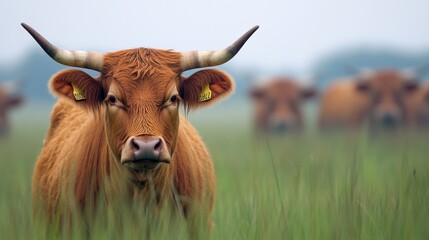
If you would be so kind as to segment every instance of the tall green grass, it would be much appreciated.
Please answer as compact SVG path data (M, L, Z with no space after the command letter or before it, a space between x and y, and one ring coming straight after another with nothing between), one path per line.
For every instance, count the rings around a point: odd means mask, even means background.
M408 133L385 136L374 135L369 133L321 135L314 131L293 135L270 137L256 136L251 129L250 121L240 117L230 122L208 117L192 117L192 112L190 118L201 134L211 153L216 168L217 194L213 218L215 226L211 232L197 225L189 226L179 219L172 219L168 211L163 212L157 220L125 205L107 209L98 216L90 229L77 227L71 232L71 240L89 237L96 239L187 239L191 237L188 228L201 229L196 238L208 239L429 239L429 160L428 133ZM30 124L18 121L9 139L0 141L0 232L5 239L45 239L53 236L44 233L39 223L32 220L30 192L32 168L42 145L43 136L47 127L47 118Z

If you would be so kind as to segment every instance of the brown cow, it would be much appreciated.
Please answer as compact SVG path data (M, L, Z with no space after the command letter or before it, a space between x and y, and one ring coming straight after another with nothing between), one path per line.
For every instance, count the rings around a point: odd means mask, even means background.
M338 80L330 85L322 98L319 115L319 123L322 128L345 127L359 127L366 123L375 128L387 128L392 129L405 124L405 99L418 89L419 85L415 78L415 74L411 74L395 70L387 69L385 70L369 71L352 78Z
M26 24L21 24L30 33L50 57L62 64L92 69L101 72L100 77L94 78L81 70L73 69L60 71L52 77L49 84L51 92L60 98L52 111L50 126L40 155L36 163L32 183L32 195L35 213L47 214L49 219L65 216L72 213L75 207L86 216L94 209L105 209L95 206L101 202L110 202L119 199L126 200L121 204L142 203L148 205L150 201L155 201L157 206L182 206L178 208L189 218L190 208L197 210L201 216L207 216L210 224L210 213L213 206L215 190L215 181L213 165L207 149L196 131L179 112L179 105L183 104L186 110L207 106L232 93L234 86L232 78L225 73L214 69L201 70L185 78L180 74L186 70L218 65L229 61L240 49L251 35L257 30L258 26L251 29L233 44L224 50L216 51L194 51L181 53L172 51L143 48L133 49L103 54L94 52L68 51L57 48Z
M302 106L303 101L308 99L314 96L316 92L313 88L299 86L297 79L295 79L284 77L275 77L277 78L268 79L266 84L258 86L256 86L251 90L250 95L254 103L254 119L257 131L261 133L283 133L287 131L292 131L300 129L303 123Z
M8 134L9 130L8 112L13 108L18 106L22 104L23 100L23 98L19 93L19 87L17 82L9 82L1 84L0 85L0 137Z

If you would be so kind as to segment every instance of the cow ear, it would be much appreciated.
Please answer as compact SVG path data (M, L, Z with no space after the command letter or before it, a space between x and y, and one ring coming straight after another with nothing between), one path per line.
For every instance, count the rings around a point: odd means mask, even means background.
M22 96L16 95L12 95L14 96L9 96L7 100L7 106L10 107L16 107L20 105L24 102L24 98Z
M419 87L419 85L417 81L406 81L404 84L404 90L405 88L406 92L411 92L409 93L416 91Z
M256 100L263 99L265 97L265 93L264 89L263 89L260 87L256 87L251 90L250 90L249 94L250 98L254 99L252 100Z
M179 87L180 91L180 96L184 102L185 108L189 110L195 108L207 106L214 103L230 94L234 92L234 82L231 76L219 70L210 69L208 70L202 70L197 72L186 78L183 78Z
M69 69L67 70L61 71L53 76L50 81L50 88L54 95L56 95L60 97L64 97L75 103L79 106L90 109L95 109L99 107L102 102L104 98L104 93L103 88L101 82L95 79L86 73L80 70L74 69Z
M301 95L303 99L308 99L316 96L317 95L317 91L316 89L311 87L308 87L301 90Z
M368 81L362 80L358 80L360 81L357 81L356 85L356 89L360 92L368 92L370 89L370 83Z

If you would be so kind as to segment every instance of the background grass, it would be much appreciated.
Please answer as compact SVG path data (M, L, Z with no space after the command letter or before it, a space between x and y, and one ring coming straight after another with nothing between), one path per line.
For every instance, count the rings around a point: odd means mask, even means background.
M216 170L217 184L217 196L214 214L215 229L211 232L201 231L197 238L226 239L429 239L429 163L428 132L404 133L381 136L365 132L322 135L312 128L302 134L287 135L267 138L255 135L252 131L249 110L243 105L224 105L190 114L189 119L199 131L212 155ZM40 107L35 105L26 107L13 114L14 128L9 138L0 140L0 231L2 239L43 239L51 237L43 234L37 221L32 221L31 212L30 186L33 166L42 145L43 136L47 128L50 106ZM136 211L127 212L128 206L123 206L118 209L107 209L97 220L92 230L74 228L72 239L79 239L86 236L89 230L93 239L163 239L167 238L185 239L190 237L183 222L171 220L167 214L158 220L141 217L136 223L134 215ZM123 215L119 222L116 216L119 212Z

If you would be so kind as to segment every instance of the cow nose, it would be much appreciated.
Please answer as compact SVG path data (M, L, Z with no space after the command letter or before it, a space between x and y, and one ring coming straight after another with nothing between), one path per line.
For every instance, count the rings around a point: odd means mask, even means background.
M391 126L395 125L396 121L395 115L394 117L392 114L385 114L381 119L381 123L385 126Z
M282 133L288 130L289 127L287 122L285 121L280 121L276 126L276 131L280 133Z
M160 154L162 147L162 141L160 138L156 139L151 139L147 140L143 139L133 138L131 141L132 149L135 161L136 160L159 160Z

